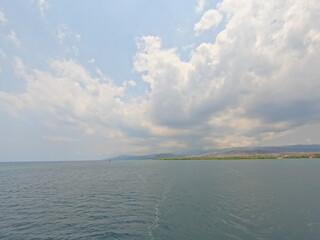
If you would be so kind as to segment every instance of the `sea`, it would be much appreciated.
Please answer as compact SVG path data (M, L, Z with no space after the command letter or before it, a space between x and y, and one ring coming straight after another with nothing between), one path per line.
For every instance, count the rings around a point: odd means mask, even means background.
M253 239L280 240L320 240L320 159L258 159L256 160L195 160L191 161L171 160L92 161L66 162L42 162L0 163L0 240L55 240L66 239L155 240L249 240Z

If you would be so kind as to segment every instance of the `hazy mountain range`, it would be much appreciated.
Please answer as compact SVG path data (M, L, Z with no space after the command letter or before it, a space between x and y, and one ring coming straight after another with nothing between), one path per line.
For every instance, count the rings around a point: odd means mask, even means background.
M151 154L145 155L123 155L112 157L105 160L130 160L164 158L187 157L191 156L196 157L213 157L236 156L242 156L265 155L277 155L281 153L292 153L315 152L320 152L320 144L316 144L312 145L298 145L276 146L254 147L225 148L227 149L215 149L209 150L205 152L203 150L195 151L192 153L183 153L179 154L169 153Z

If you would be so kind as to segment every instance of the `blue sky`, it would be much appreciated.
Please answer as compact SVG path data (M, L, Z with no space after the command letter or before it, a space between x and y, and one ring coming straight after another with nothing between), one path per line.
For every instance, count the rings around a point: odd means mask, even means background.
M197 149L206 150L225 147L300 144L320 144L320 96L317 91L320 87L320 32L319 15L320 3L316 0L305 2L297 0L271 1L233 0L210 1L206 0L174 1L121 0L117 1L101 1L22 0L18 1L0 1L0 161L53 160L98 159L119 154L142 154L166 152L182 152Z

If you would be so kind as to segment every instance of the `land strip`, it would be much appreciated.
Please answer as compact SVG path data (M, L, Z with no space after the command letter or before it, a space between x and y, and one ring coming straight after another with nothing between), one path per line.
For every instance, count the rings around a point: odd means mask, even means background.
M234 150L236 151L220 152L214 152L206 154L199 155L195 155L176 157L155 158L153 159L160 160L225 160L248 159L285 159L308 158L320 158L320 152L274 152L255 150Z

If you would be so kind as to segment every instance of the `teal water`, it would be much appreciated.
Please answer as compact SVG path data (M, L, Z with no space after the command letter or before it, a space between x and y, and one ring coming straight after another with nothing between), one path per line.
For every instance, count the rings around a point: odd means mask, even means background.
M320 159L305 159L289 160L278 160L174 161L155 161L69 162L17 163L0 163L0 240L37 239L145 239L152 240L179 239L183 240L208 239L240 239L297 240L320 239Z

